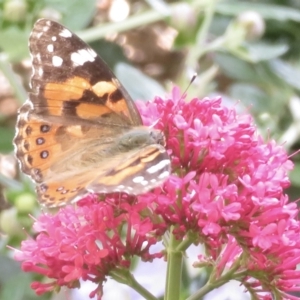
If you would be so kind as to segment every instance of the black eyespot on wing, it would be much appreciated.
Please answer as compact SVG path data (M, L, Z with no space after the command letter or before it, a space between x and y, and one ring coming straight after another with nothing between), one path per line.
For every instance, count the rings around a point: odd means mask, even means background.
M44 133L46 133L50 131L50 126L45 124L44 124L40 126L40 131Z

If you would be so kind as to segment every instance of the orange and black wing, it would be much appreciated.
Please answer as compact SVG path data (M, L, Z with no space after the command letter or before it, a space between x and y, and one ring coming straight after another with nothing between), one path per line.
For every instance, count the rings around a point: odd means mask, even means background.
M31 80L32 90L30 94L30 99L33 104L34 113L45 120L55 122L63 117L65 124L78 124L78 118L82 123L89 124L96 123L102 125L131 126L129 125L137 126L142 124L141 118L135 105L129 95L103 60L84 42L79 37L63 26L53 21L44 19L39 19L34 26L29 41L30 52L32 57L33 71L33 75Z

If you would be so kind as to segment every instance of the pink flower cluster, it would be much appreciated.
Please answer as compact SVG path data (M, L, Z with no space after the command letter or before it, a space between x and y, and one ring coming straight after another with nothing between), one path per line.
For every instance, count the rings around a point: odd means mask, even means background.
M295 203L288 203L288 198L284 193L284 189L289 186L288 172L293 166L283 148L272 141L265 143L257 133L249 115L237 115L236 110L226 108L221 105L221 99L194 99L184 102L178 89L174 88L172 96L167 99L156 98L153 102L138 105L146 126L156 123L156 127L165 133L167 141L167 148L172 158L172 174L162 188L158 188L146 194L135 197L124 195L109 195L100 203L94 195L80 201L77 208L69 207L63 208L55 216L43 215L35 222L35 228L38 233L36 240L23 241L20 252L16 253L16 259L23 261L23 270L43 274L54 280L51 284L36 283L32 286L39 294L61 286L76 287L79 283L79 279L90 280L99 284L99 288L90 295L102 294L102 283L112 270L130 267L131 256L136 255L148 261L162 256L162 253L149 254L150 246L159 241L167 230L174 228L173 232L178 240L185 241L185 246L201 243L205 245L207 256L200 256L195 266L214 266L214 277L216 281L230 271L229 280L234 279L241 281L250 293L258 299L272 299L272 294L285 299L298 299L287 292L299 290L300 274L295 268L300 261L300 224L297 219L298 211Z
M92 195L85 198L77 208L68 206L61 210L55 215L45 214L41 215L34 225L34 229L38 234L35 240L31 239L22 242L21 251L16 252L15 259L23 261L22 267L24 271L35 272L56 280L48 284L35 282L31 285L38 295L56 289L62 285L71 288L79 286L79 278L97 283L102 283L109 272L117 268L129 268L131 259L135 254L145 260L150 261L154 258L161 257L161 253L153 254L148 253L150 246L157 242L150 234L154 228L149 218L141 219L140 215L143 209L143 205L130 205L124 202L117 208L123 211L116 217L114 207L106 202L100 202ZM100 284L98 289L92 292L91 296L102 294L102 284ZM125 224L128 232L122 231Z

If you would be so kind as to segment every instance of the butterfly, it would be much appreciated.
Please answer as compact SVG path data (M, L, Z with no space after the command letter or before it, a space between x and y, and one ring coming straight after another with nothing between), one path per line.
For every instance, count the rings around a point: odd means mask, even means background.
M104 61L85 43L77 36L59 23L45 19L40 19L35 24L29 39L29 48L32 60L31 90L28 99L19 110L14 141L15 151L21 170L35 182L39 203L49 207L56 207L76 202L88 193L103 193L122 192L132 195L141 194L161 185L170 176L170 158L165 147L165 136L161 131L143 126L141 117L134 102Z

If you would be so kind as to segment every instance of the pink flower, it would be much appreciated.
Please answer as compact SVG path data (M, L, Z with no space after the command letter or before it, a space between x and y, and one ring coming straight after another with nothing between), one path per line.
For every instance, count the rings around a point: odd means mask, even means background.
M172 158L172 174L162 188L157 188L151 192L135 197L116 194L108 195L101 203L89 197L79 202L78 208L67 207L60 210L55 216L43 215L36 221L35 228L38 234L36 239L23 242L20 252L16 254L16 259L23 261L23 270L32 271L54 278L52 284L34 283L33 288L40 293L62 286L74 287L78 286L80 278L98 283L98 289L90 294L102 295L102 284L107 276L118 270L128 270L133 254L147 261L162 257L164 253L150 253L150 246L161 240L166 231L171 231L182 244L181 252L192 244L203 244L206 249L206 256L200 255L195 267L209 266L213 268L210 278L211 289L217 287L229 280L239 280L255 298L266 299L267 295L273 294L284 299L296 299L287 292L299 290L300 278L296 267L300 260L300 224L297 219L298 209L294 203L289 203L284 191L289 185L288 172L293 166L283 148L272 141L265 143L257 133L249 115L237 115L234 109L221 107L221 99L193 99L187 102L181 97L178 89L174 88L172 96L165 100L158 97L152 102L138 104L145 124L149 125L154 124L166 134L167 148Z
M60 286L66 286L70 288L79 286L79 279L89 280L100 284L96 292L100 295L102 294L102 283L111 270L118 268L128 268L130 264L130 259L133 255L137 255L145 260L151 260L162 255L149 253L149 248L155 241L150 234L153 230L153 225L148 218L141 219L140 215L143 208L141 205L130 206L125 203L118 208L123 211L115 218L113 207L105 202L99 202L91 197L86 197L85 204L74 209L71 205L60 210L56 215L42 214L36 222L34 228L38 233L36 240L25 240L21 246L22 251L17 251L14 258L23 262L22 267L24 271L37 272L53 279L52 283L33 283L32 286L39 295ZM120 231L126 221L127 233L124 240Z

